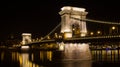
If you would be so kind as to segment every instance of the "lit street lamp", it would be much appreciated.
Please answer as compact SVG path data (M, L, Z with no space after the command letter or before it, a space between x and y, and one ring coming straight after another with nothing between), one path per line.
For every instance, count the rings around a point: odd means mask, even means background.
M114 26L113 25L112 30L115 30L117 28Z
M94 35L94 33L92 32L90 32L90 35Z
M110 29L110 34L114 35L117 34L118 34L118 27L114 26L113 25Z
M97 33L99 36L101 33L101 31L98 30Z

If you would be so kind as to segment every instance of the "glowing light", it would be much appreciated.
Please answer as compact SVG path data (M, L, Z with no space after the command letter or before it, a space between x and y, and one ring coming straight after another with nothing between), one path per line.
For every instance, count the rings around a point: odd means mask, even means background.
M4 60L4 52L2 52L1 55L1 60Z
M66 48L64 48L65 46L63 42L59 44L59 50L62 51Z
M60 9L63 11L64 10L68 10L79 11L82 12L80 11L84 12L86 10L83 8L74 7L68 6L66 6Z
M65 32L64 34L64 38L72 38L72 33L70 32Z
M47 59L50 61L52 61L52 53L53 52L49 51L47 53Z
M73 32L75 29L76 28L73 28Z
M60 9L63 11L64 10L71 10L71 7L69 6L67 6Z
M115 30L117 28L114 26L113 25L112 30Z
M34 61L34 57L33 53L31 54L32 60L33 61Z
M91 55L89 47L89 44L85 43L64 43L65 46L64 50L65 48L64 53L65 56L62 58L65 59L63 58L67 59L71 59L70 60L74 59L81 60L90 60L91 59Z
M68 29L64 29L64 32L70 32L72 30Z
M21 49L28 49L30 47L28 46L21 46Z
M81 31L81 37L86 36L87 32L84 28L86 27L82 28L85 30Z
M31 36L31 34L29 33L22 33L23 36L27 36L25 35Z
M98 31L97 30L97 34L100 34L102 32Z
M93 35L95 33L91 32L90 35Z
M85 33L81 33L81 37L86 36L86 34Z
M84 13L85 9L83 8L81 8L73 7L73 10L76 11L83 11Z

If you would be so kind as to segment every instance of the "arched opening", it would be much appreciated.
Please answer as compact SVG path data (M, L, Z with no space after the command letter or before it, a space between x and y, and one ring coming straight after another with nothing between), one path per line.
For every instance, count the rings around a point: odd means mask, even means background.
M80 37L80 25L77 23L75 23L71 25L72 29L72 36L75 37Z

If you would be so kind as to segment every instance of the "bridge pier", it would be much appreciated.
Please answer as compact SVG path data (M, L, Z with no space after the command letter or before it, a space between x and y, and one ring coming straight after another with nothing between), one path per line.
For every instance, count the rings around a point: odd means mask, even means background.
M85 43L63 43L63 42L59 44L59 47L60 51L63 51L63 57L62 55L63 60L91 60L92 59L91 54L89 47L89 44Z

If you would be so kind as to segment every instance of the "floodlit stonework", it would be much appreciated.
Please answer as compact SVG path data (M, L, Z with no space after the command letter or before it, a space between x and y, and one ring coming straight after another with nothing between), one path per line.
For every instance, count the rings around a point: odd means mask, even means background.
M22 41L22 43L23 45L31 42L31 34L29 33L22 33L22 38L23 36Z
M83 20L86 19L86 14L87 16L88 12L86 12L84 8L73 7L69 6L64 6L66 7L62 7L60 12L59 13L61 16L61 33L63 33L67 36L63 36L66 38L71 38L72 36L72 31L73 27L71 27L75 24L79 25L79 30L81 38L82 36L86 36L87 33L86 22Z

